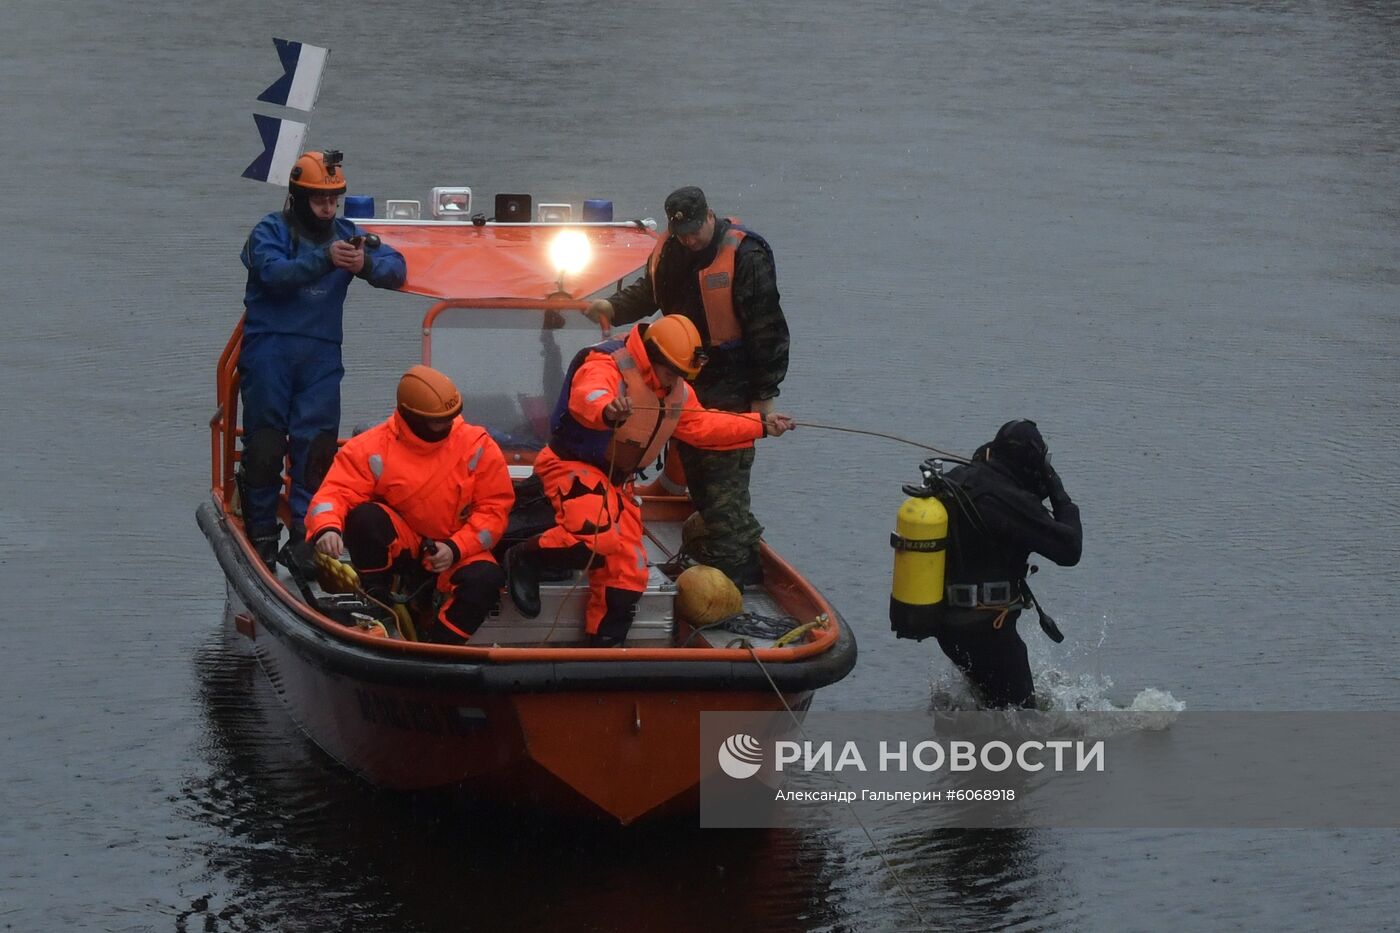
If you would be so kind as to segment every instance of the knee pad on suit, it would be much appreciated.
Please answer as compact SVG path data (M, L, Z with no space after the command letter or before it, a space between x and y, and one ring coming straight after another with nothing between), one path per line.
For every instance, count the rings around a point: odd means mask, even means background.
M287 438L277 430L265 428L257 431L245 439L242 457L242 467L250 487L264 487L280 485L284 461L288 447Z

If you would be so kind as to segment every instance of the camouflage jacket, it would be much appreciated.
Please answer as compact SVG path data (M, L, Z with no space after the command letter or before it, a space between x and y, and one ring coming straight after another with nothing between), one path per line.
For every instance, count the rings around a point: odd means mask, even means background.
M693 382L699 401L707 407L746 412L754 400L776 398L788 367L789 331L781 306L771 249L759 236L747 236L737 248L732 296L742 333L742 347L720 352L709 348L708 329L700 294L698 272L713 262L720 239L731 224L719 218L713 240L706 249L692 253L672 237L666 241L656 268L657 288L648 274L609 298L614 310L613 324L623 325L635 322L660 309L664 314L681 313L691 318L710 352L710 361ZM658 293L668 301L664 308L657 297Z

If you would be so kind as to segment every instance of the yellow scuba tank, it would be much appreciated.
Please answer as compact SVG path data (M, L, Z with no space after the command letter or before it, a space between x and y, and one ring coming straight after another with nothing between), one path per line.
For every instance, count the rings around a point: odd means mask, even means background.
M945 594L944 585L949 519L947 510L934 491L927 486L905 486L904 491L910 494L898 511L895 530L890 540L895 551L889 612L892 628L898 637L921 639L934 634L943 614Z

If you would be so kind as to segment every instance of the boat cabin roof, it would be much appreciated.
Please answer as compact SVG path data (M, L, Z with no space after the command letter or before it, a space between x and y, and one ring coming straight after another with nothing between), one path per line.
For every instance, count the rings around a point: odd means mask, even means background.
M396 222L379 220L359 222L362 229L378 236L405 256L409 276L400 291L438 299L484 299L523 300L559 297L561 280L549 249L562 231L580 231L587 239L591 255L583 270L563 275L562 286L568 297L583 298L620 281L643 266L658 240L658 234L640 222L612 224L474 224L451 222Z

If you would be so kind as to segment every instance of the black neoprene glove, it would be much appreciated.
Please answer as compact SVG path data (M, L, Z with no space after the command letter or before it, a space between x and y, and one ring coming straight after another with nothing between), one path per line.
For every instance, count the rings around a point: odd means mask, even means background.
M1067 493L1059 476L1050 463L1046 462L1043 467L1043 475L1048 498L1053 506L1068 503L1072 501Z

